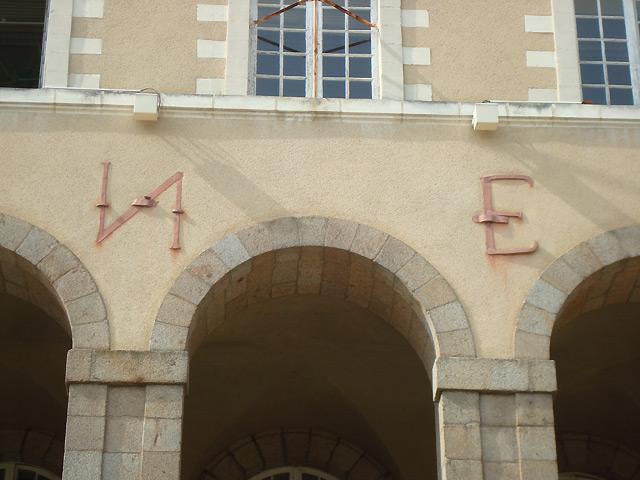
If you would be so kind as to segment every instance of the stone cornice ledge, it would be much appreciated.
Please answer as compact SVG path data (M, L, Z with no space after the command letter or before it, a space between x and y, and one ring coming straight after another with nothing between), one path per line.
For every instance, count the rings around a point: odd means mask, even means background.
M93 383L123 385L165 384L187 384L189 363L188 352L184 351L165 351L161 352L139 351L116 351L85 349L75 349L68 350L66 370L66 383Z
M526 392L554 392L557 388L555 362L551 360L488 359L482 358L455 357L439 357L433 367L433 380L432 384L434 400L438 400L442 391L447 390L490 392L503 393Z
M298 118L325 118L343 121L351 119L385 121L404 120L470 125L475 103L441 102L421 102L377 100L310 99L281 97L227 96L172 94L161 94L160 120L164 117L208 117L230 115L241 118L259 115ZM132 115L135 91L103 90L88 90L65 88L23 89L0 88L0 110L35 111L61 113L86 113ZM574 126L578 125L640 127L640 108L632 106L605 106L564 103L498 102L500 125Z

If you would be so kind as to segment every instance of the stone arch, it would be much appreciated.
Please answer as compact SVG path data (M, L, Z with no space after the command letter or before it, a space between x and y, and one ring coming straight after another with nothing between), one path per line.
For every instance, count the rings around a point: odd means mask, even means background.
M71 335L74 348L86 348L109 349L110 337L106 309L101 295L91 275L81 262L68 248L42 229L14 217L0 213L0 290L31 302L52 316Z
M564 434L557 437L558 466L561 472L581 472L618 480L634 480L640 472L640 455L614 442L596 436L583 434Z
M349 221L324 217L285 217L252 226L222 238L199 256L179 275L160 306L153 329L150 342L150 350L194 350L199 341L207 335L207 322L197 322L197 311L204 297L231 272L242 277L252 270L251 261L268 253L303 247L318 248L335 253L347 254L359 261L369 262L391 281L395 294L405 299L412 309L411 316L419 321L406 322L401 319L395 322L389 310L381 316L403 334L419 355L430 376L433 357L448 356L475 357L475 348L472 334L466 314L455 293L446 281L424 257L396 238L371 227ZM338 293L348 300L348 293ZM370 302L368 309L375 311Z
M5 462L19 462L43 467L60 476L62 472L62 461L64 446L64 440L58 437L53 433L30 428L2 428L0 431L0 463Z
M341 480L357 479L362 480L381 480L390 478L384 467L372 456L362 448L339 436L331 433L313 429L275 429L255 434L235 442L215 457L207 466L199 478L203 480L246 480L265 470L285 466L296 466L311 467L330 474Z
M514 338L514 357L524 359L549 359L551 334L557 320L575 300L578 287L587 282L600 282L602 278L597 278L593 275L600 272L612 281L603 282L603 293L613 293L608 290L613 287L613 275L632 271L637 267L635 257L640 257L640 226L632 226L609 231L595 236L576 246L554 261L541 275L530 290L521 310ZM629 291L626 299L616 299L614 294L607 303L620 303L627 300L633 293ZM586 298L576 300L576 305L583 305Z

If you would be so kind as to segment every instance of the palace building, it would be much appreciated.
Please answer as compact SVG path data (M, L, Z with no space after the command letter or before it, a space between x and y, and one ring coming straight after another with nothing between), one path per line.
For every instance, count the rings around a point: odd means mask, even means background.
M640 480L640 0L186 0L2 0L0 10L0 480Z

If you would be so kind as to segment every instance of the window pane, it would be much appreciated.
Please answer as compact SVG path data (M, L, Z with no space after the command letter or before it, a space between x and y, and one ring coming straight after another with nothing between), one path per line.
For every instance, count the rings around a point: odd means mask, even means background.
M323 80L323 97L328 98L345 98L345 85L344 81L335 81Z
M280 73L279 56L271 54L258 54L257 61L257 73L263 75L279 75Z
M597 19L584 18L577 18L576 21L578 36L580 38L600 38L600 32L599 23Z
M612 85L631 85L630 71L629 66L623 65L607 65L608 79L608 83Z
M273 31L258 29L258 37L257 47L259 51L279 51L279 31Z
M349 33L349 53L358 54L371 54L371 38L370 34L363 34Z
M32 471L22 470L24 469L19 469L18 471L17 480L35 480L36 478L36 473Z
M317 476L306 473L302 473L302 480L318 480L318 478Z
M282 14L284 18L284 28L291 28L306 29L306 12L304 6L297 6L292 9Z
M336 9L332 7L323 7L323 29L336 30L345 30L345 18L349 18L341 12Z
M344 32L338 33L328 32L324 32L322 37L323 45L323 53L345 53L345 36Z
M284 79L283 88L283 95L291 97L305 97L305 80L294 80Z
M582 84L604 84L604 76L603 65L580 64L581 72Z
M633 105L633 95L631 89L627 89L611 88L610 91L610 103L613 105Z
M603 88L583 87L582 92L583 90L583 101L592 101L596 104L605 105L606 103L606 96L605 89Z
M261 28L262 27L274 28L279 29L280 27L280 16L276 16L259 24ZM258 7L258 19L261 19L269 15L278 11L278 5L273 7Z
M349 60L349 77L354 78L371 78L371 62L370 58L351 57Z
M345 77L345 57L335 57L323 56L323 77Z
M284 76L297 76L306 77L306 62L305 57L301 56L285 55L284 57L283 72Z
M349 98L372 98L372 90L370 82L350 81L349 86Z
M605 42L605 52L607 61L614 62L628 62L629 60L627 46L627 44L623 42Z
M371 28L360 21L354 18L348 17L349 30L368 30ZM365 20L370 21L370 10L353 10L353 13Z
M370 8L370 0L348 0L348 8L365 7Z
M284 43L283 48L285 52L292 52L305 53L306 49L305 32L296 32L284 31Z
M625 23L623 19L603 19L604 38L608 38L625 39L626 37Z
M575 0L574 5L575 3L575 8L576 14L581 15L597 15L598 13L596 0Z
M260 77L256 79L256 94L264 96L279 96L279 80L270 78L260 78Z
M622 0L601 0L602 15L607 16L622 16L624 15L622 3Z
M580 60L585 61L602 61L601 41L579 41L579 56Z
M290 480L290 474L288 473L282 473L280 474L274 475L273 479L276 480Z

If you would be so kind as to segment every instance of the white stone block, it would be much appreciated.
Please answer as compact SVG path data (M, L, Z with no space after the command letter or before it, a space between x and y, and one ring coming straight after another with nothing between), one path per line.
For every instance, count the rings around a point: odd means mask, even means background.
M197 40L197 58L226 58L226 47L227 43L224 41L202 40Z
M59 53L63 54L68 55L70 47L70 39L69 35L61 34L56 34L48 33L46 41L46 51L48 55L55 53ZM46 61L46 55L45 58Z
M226 22L228 18L228 7L225 5L217 5L197 4L197 20L205 22Z
M417 84L413 84L409 85L404 85L404 99L410 101L432 101L432 89L431 85Z
M151 93L136 93L134 100L134 117L136 120L157 121L158 117L158 95Z
M99 88L100 80L100 74L68 74L68 86L71 87L82 88L95 89Z
M556 89L544 89L528 88L528 101L545 102L552 102L558 100L558 95Z
M420 47L403 47L403 63L406 65L431 65L430 48Z
M69 54L93 54L97 55L101 54L101 39L87 38L70 38Z
M201 94L216 95L223 94L225 89L225 79L201 78L196 78L196 94Z
M406 10L402 9L401 12L401 27L420 28L429 28L429 20L428 11L424 10Z
M472 124L474 130L496 130L498 126L498 104L492 103L477 103L475 106L473 115Z
M526 51L526 65L529 67L533 67L556 68L556 59L554 51Z
M525 15L524 18L525 28L525 32L536 33L554 33L553 20L551 16L545 16Z
M104 0L74 0L73 5L72 17L97 18L103 18Z

